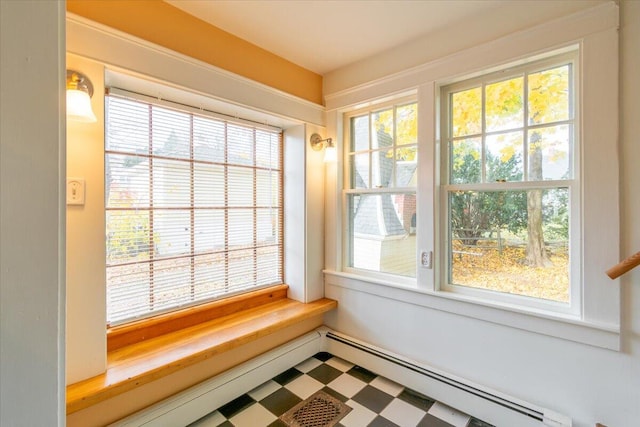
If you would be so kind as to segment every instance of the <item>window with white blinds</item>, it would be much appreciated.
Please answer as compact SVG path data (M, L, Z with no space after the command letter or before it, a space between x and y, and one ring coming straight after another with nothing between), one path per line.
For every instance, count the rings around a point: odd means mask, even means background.
M218 119L118 96L106 96L105 158L107 314L108 323L113 325L282 282L283 262L282 131Z

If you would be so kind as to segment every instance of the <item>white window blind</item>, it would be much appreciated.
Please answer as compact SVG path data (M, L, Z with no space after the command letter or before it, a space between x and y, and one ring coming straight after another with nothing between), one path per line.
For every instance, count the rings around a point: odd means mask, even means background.
M283 271L282 136L280 131L209 117L123 97L111 95L106 97L105 179L106 223L107 321L112 325L282 282Z

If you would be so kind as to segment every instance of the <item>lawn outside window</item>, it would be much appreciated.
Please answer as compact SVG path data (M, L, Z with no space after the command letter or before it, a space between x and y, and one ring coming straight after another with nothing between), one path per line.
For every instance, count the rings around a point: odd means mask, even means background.
M578 314L580 306L579 247L580 212L579 153L576 70L577 62L575 54L569 53L456 83L442 88L441 215L441 290L559 312Z
M282 283L283 266L282 221L282 135L281 130L217 118L183 109L176 109L113 93L106 97L106 129L105 166L107 274L107 321L112 326L271 285Z

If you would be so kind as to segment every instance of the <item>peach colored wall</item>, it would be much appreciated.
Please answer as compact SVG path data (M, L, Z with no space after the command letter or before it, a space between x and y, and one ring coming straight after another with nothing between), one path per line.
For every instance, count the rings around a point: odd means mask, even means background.
M190 15L162 1L153 0L67 0L67 11L84 17L223 69L318 104L322 104L322 76L299 66Z

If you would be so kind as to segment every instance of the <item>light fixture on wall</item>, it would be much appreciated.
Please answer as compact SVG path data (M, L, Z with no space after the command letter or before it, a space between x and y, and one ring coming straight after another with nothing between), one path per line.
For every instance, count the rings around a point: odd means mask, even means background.
M66 78L67 108L67 119L79 122L91 123L98 121L92 110L90 97L93 95L93 85L87 76L75 70L67 70Z
M332 141L332 138L328 138L324 139L317 133L313 133L310 138L310 142L311 146L314 151L319 151L325 148L324 162L337 162L337 151L335 146Z

